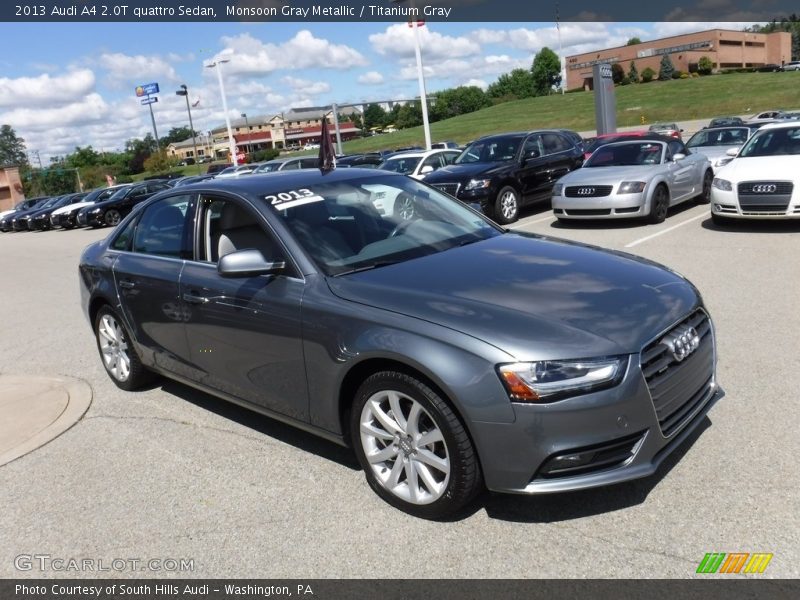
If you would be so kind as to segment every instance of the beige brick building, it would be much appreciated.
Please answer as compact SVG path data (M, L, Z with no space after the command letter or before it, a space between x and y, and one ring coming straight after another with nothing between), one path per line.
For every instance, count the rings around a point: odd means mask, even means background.
M686 72L695 71L701 57L707 56L714 65L715 70L746 67L760 67L770 64L780 65L791 60L791 34L787 32L778 32L766 34L720 29L668 37L644 42L640 44L606 49L566 57L567 89L581 88L593 90L592 67L599 63L620 63L626 74L630 68L630 62L634 61L640 75L647 66L658 72L663 55L667 53L676 69Z

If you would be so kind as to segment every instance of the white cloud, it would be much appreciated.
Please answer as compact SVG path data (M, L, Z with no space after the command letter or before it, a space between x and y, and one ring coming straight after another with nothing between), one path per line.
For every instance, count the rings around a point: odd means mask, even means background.
M447 36L432 30L428 25L418 29L421 47L424 54L424 61L471 56L479 54L481 50L479 43L467 37L457 37ZM387 27L384 32L370 35L369 40L375 51L384 56L392 56L402 59L415 55L415 48L414 31L405 24L395 24Z
M55 76L43 74L36 77L0 78L0 107L13 106L49 106L72 103L84 97L93 90L95 83L95 75L90 69L82 69Z
M471 79L482 77L493 79L516 68L530 68L530 60L526 58L514 58L508 55L489 55L465 59L455 59L445 60L434 63L425 63L424 70L426 79L443 79L448 80L454 85L462 85ZM415 63L410 63L400 68L399 78L407 80L417 79L417 69Z
M384 79L383 75L376 71L370 71L366 73L361 75L357 79L358 83L366 85L375 85L383 83Z
M291 39L281 44L264 43L247 33L232 37L226 36L221 39L226 48L217 56L231 59L223 68L225 73L232 75L263 75L279 69L326 68L335 69L347 69L368 64L366 59L357 51L345 45L334 44L325 39L317 38L308 30L301 30Z
M155 55L128 55L121 53L106 53L101 55L99 59L100 65L108 71L108 77L112 84L118 86L125 83L133 87L143 83L168 81L173 82L178 82L180 78L174 68L167 60Z
M296 91L312 96L328 92L331 90L331 86L327 82L321 81L312 81L288 76L281 78L281 82Z
M56 127L64 126L77 125L100 121L108 117L108 106L104 99L97 93L91 93L80 102L75 102L61 106L51 107L33 107L17 108L0 114L0 122L13 124L15 128L41 131Z
M476 86L484 90L488 87L488 83L486 81L479 79L470 79L463 83L463 85L468 86Z

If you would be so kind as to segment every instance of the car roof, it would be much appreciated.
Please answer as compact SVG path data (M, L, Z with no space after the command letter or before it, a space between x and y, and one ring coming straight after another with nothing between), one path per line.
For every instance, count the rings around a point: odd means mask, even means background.
M386 158L386 161L401 158L414 158L418 157L423 158L436 154L448 152L460 152L460 150L453 148L442 148L440 149L435 149L419 151L398 152Z
M760 128L759 131L775 129L792 128L796 128L800 125L800 121L790 121L780 122L769 123Z

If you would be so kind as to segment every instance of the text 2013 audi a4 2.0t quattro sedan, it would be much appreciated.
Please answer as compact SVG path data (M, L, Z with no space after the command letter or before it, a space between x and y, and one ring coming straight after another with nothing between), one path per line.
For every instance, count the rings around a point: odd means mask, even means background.
M451 197L409 177L353 167L325 173L315 169L196 184L160 193L137 207L107 239L88 246L80 259L80 294L106 370L116 385L129 391L157 372L353 448L373 489L388 502L414 515L435 519L453 513L482 489L529 494L588 488L650 475L664 458L680 444L721 394L715 377L715 331L697 288L674 271L632 256L534 235L506 231ZM411 219L376 210L375 190L387 191L416 206Z

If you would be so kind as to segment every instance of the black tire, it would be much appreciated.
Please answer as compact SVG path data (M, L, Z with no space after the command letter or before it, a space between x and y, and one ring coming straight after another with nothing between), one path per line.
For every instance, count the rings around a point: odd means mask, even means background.
M103 217L103 221L107 226L114 227L121 221L121 214L118 210L114 209L110 209L105 212Z
M709 204L711 199L711 191L713 180L713 173L710 169L705 172L703 180L702 189L701 194L697 198L700 204Z
M518 220L519 216L519 194L516 189L511 186L504 186L498 193L494 203L494 220L500 224L509 224Z
M651 224L657 224L665 222L669 207L669 193L665 185L659 184L654 191L651 206L650 213L647 218L648 222Z
M360 386L355 396L350 419L351 442L370 486L377 495L396 508L415 516L427 519L440 519L451 515L468 504L483 487L481 472L477 455L465 428L448 403L426 384L411 376L395 371L384 371L373 374ZM407 440L414 438L414 429L419 433L421 428L425 430L419 440L433 432L439 434L441 441L425 446L417 447L413 441L410 452L407 443L403 451L398 434L393 441L384 441L374 450L383 451L395 448L394 457L373 466L367 458L365 446L370 446L369 438L378 439L368 434L362 435L362 421L372 423L370 409L365 407L379 401L386 394L395 394L402 406L401 413L405 413L398 422L411 420L411 408L417 405L421 408L418 419L419 428L413 428ZM408 477L410 472L406 465L414 464L415 473L419 473L420 466L424 461L417 456L424 451L448 461L449 473L441 482L436 493L420 474L416 493L411 493ZM413 496L431 491L427 503L413 502L402 498L399 493L404 490ZM391 473L398 465L400 480L391 491ZM386 485L379 479L376 469L383 472L389 480ZM441 472L423 464L428 474L441 475ZM395 420L392 409L386 416ZM385 467L391 460L392 468Z
M154 374L143 366L131 342L131 338L125 326L119 316L110 306L106 305L99 310L94 320L94 331L97 345L104 368L111 379L119 388L128 391L132 391L148 383L154 379ZM112 368L107 363L106 356L109 352L108 345L100 330L105 318L109 318L118 326L119 340L119 348L124 349L129 361L129 371L125 377L121 374L115 375ZM117 363L121 360L117 355Z

